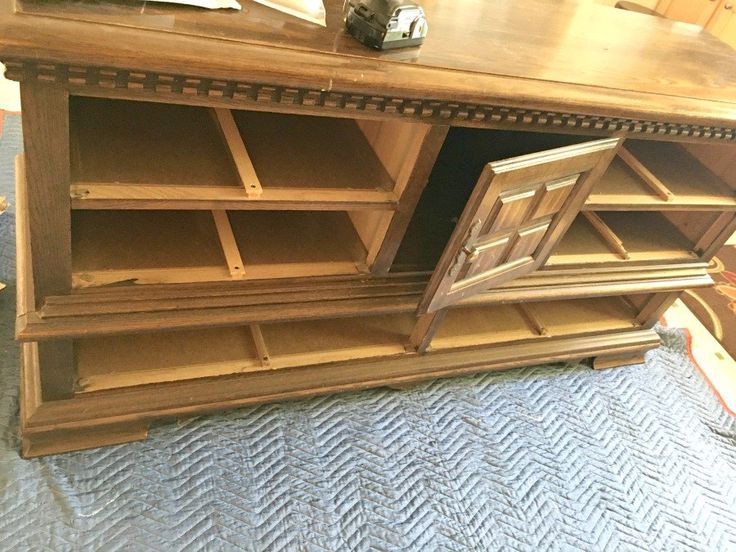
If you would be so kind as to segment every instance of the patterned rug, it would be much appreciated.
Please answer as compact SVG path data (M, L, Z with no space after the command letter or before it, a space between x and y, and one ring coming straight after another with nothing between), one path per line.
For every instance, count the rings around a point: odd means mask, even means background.
M11 209L0 217L0 279L10 284L0 297L0 550L161 550L346 551L350 550L565 551L721 551L736 550L736 421L725 413L687 358L683 333L662 328L663 347L647 354L647 364L597 373L582 365L560 364L437 381L403 392L382 389L249 408L154 428L145 442L28 461L18 458L18 350L12 339L14 307L13 157L20 147L19 117L7 115L0 145L0 194L10 196Z

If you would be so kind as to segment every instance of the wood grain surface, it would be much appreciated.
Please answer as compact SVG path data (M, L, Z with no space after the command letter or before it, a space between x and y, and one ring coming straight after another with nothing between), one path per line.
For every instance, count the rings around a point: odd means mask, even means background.
M317 27L250 3L242 12L206 12L189 8L165 6L145 7L132 3L41 2L36 0L19 0L14 14L9 0L4 0L0 16L0 58L43 60L103 67L123 67L150 73L201 75L214 79L239 79L288 86L310 85L316 89L363 93L389 93L399 97L487 103L599 115L639 117L685 123L736 124L736 53L717 39L690 26L603 6L566 0L529 0L511 3L501 0L424 1L432 29L423 47L386 53L367 50L345 33L341 20L342 1L327 0L328 28Z

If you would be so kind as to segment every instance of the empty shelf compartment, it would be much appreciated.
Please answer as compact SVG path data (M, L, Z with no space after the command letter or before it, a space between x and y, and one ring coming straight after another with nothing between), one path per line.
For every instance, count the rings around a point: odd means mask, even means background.
M628 330L641 327L635 320L635 310L629 302L619 297L604 297L602 298L484 306L472 306L450 309L431 342L432 349L443 349L505 343L522 340L592 334L615 330Z
M277 208L335 210L376 209L393 210L398 202L394 187L404 162L403 156L424 125L410 125L398 134L383 129L379 121L358 122L350 119L227 110L144 102L73 97L70 104L72 207L78 209L269 209Z
M667 210L688 209L692 210L725 209L736 210L736 192L679 144L663 142L628 140L603 176L596 183L585 205L585 210L627 210L633 208L640 210Z
M365 270L366 250L347 213L327 211L254 211L220 212L231 239L225 240L210 211L94 211L80 210L72 213L72 256L73 286L78 287L131 284L157 284L318 276L357 273Z
M239 328L217 328L78 339L74 342L77 361L77 392L87 392L152 383L261 371L267 371L383 357L416 355L407 351L409 336L418 319L412 312L344 318L270 323ZM627 331L642 328L637 319L637 301L619 297L546 302L517 305L469 306L450 310L434 338L429 352L470 347L486 347L530 340L557 339L614 331Z
M77 392L86 392L152 383L270 370L382 356L397 355L405 352L406 337L411 330L414 317L407 313L398 315L278 323L240 328L223 328L192 331L162 332L144 335L89 338L75 341L75 353L77 360Z
M583 265L603 263L646 263L664 261L693 261L698 259L698 255L694 251L694 242L683 234L667 215L660 213L632 211L628 212L614 211L579 215L558 244L545 266L550 267L558 267L564 265ZM599 224L603 224L603 231L590 219L597 219Z

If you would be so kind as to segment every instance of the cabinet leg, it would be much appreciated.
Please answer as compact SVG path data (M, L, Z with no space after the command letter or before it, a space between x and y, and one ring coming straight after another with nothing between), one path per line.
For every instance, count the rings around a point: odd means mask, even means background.
M644 352L636 352L634 353L626 353L618 355L602 355L594 358L592 366L594 370L601 370L644 363L645 359Z
M23 432L21 453L24 458L30 458L126 443L143 440L148 436L148 422L132 422L93 427L94 428L79 428L38 432Z

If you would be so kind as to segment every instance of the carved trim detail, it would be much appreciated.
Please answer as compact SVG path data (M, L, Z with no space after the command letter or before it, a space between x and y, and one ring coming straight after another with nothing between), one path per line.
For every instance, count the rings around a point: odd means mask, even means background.
M143 90L155 93L228 99L245 103L293 107L322 108L334 111L372 113L408 117L446 124L518 128L533 130L556 129L568 132L578 131L605 134L628 134L637 137L662 137L713 140L723 142L736 142L736 128L719 127L533 110L496 106L434 100L404 98L281 86L178 75L172 75L113 68L87 67L28 61L6 60L6 78L19 81L31 79L67 85L114 89Z

